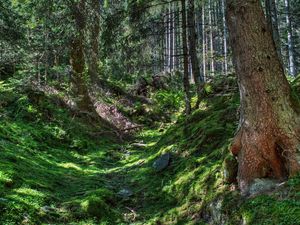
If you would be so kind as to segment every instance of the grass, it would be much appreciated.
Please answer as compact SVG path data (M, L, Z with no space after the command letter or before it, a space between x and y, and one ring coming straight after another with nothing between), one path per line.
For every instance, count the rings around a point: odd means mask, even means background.
M232 190L232 185L225 183L223 177L223 161L228 155L228 147L237 125L238 95L214 96L213 92L202 101L199 109L186 119L180 116L156 128L145 129L137 134L134 140L122 143L107 135L96 136L90 135L104 128L81 118L72 116L66 109L59 106L54 96L42 96L42 101L34 101L25 93L2 82L0 86L0 156L0 224L128 224L205 224L210 223L219 224L221 219L230 224L241 224L241 220L248 224L297 224L300 217L300 177L292 178L285 187L270 195L264 195L249 199L242 199L237 191ZM171 160L169 165L164 171L157 173L151 167L156 158L165 152L171 152ZM118 192L125 188L132 190L133 196L126 198L119 197ZM164 94L162 104L167 105L172 101L166 99L168 95ZM146 147L137 147L131 142L144 142Z

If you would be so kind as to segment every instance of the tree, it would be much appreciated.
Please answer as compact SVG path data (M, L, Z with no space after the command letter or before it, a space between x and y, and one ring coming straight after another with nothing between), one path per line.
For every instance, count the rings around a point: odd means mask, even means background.
M97 80L98 74L98 70L99 50L99 42L100 22L100 1L98 0L90 0L89 5L89 11L91 12L89 16L90 21L89 22L89 33L90 39L89 41L90 45L88 63L88 73L91 80L94 84Z
M210 51L210 73L211 75L215 75L215 70L214 53L214 40L213 35L214 37L214 31L212 19L212 13L213 5L211 0L208 1L209 8L208 12L209 22L208 20L210 29L209 32L209 37L210 45L209 43Z
M185 95L185 112L188 116L191 112L191 104L190 85L189 81L188 64L188 54L187 39L187 35L186 16L186 4L185 0L181 0L181 4L182 8L181 7L182 15L182 39L183 53L184 69L183 80L183 84Z
M238 162L238 180L239 186L243 194L247 193L250 185L256 178L269 177L281 180L285 179L289 176L296 174L300 169L299 163L297 160L297 148L299 147L300 129L300 117L292 98L290 86L284 74L283 68L278 57L272 35L267 25L261 5L259 0L227 0L227 20L230 37L231 48L233 49L234 61L240 89L241 102L240 121L239 128L232 145L231 150L233 154L237 156Z
M84 53L84 30L86 26L85 9L85 0L81 0L77 3L73 3L71 6L72 14L75 21L76 31L71 42L70 51L70 63L72 67L73 82L79 99L78 105L81 110L88 110L92 108L92 103L88 93L88 89L84 77L85 60Z
M195 19L194 0L188 0L188 15L189 15L187 19L189 35L188 34L189 44L189 53L192 69L192 73L194 81L196 86L198 98L197 100L196 107L197 108L199 107L201 95L201 89L200 82L204 82L204 77L200 76L200 72L199 63L196 50L196 40L195 23Z
M292 28L290 12L290 1L288 0L284 0L285 4L286 12L286 22L287 26L288 44L288 70L290 75L294 77L296 76L295 66L294 57L294 46L293 42Z
M273 37L276 47L279 58L282 59L281 48L280 37L279 33L278 24L277 9L275 0L265 0L266 16L267 22L269 26L269 29L271 29Z

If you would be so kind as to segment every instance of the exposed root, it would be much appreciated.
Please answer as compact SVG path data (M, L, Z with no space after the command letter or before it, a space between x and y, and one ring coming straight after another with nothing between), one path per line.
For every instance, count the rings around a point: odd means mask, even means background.
M300 167L296 157L297 147L299 143L297 139L293 139L285 136L281 138L280 134L273 131L266 131L266 128L261 131L254 129L243 129L243 126L237 134L232 144L231 151L238 159L239 166L238 167L238 178L237 178L242 194L247 194L250 184L257 178L264 178L268 177L282 181L295 174L300 171Z

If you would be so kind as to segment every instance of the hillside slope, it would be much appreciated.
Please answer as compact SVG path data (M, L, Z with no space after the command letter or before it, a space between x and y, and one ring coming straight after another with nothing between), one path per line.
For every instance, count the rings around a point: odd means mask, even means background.
M165 123L139 131L133 139L123 142L90 118L75 114L60 104L57 97L40 93L33 94L22 87L14 88L8 83L1 83L0 88L1 95L0 126L0 224L179 224L296 224L300 217L300 176L291 179L276 191L252 198L241 198L234 184L226 184L224 177L224 160L230 158L228 149L237 125L238 94L218 92L219 83L212 87L207 87L207 95L202 101L199 109L186 119L180 116ZM160 157L165 154L169 156L166 167L162 171L155 168ZM166 99L161 99L162 104L166 104Z

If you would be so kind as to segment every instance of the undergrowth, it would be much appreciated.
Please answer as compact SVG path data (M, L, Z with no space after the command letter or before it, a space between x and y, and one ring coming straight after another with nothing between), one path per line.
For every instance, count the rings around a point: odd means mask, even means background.
M140 131L133 140L123 143L101 132L103 128L93 122L72 114L68 109L59 105L55 96L29 92L8 83L0 83L0 224L164 224L220 224L220 220L227 224L297 224L300 217L300 176L293 178L279 191L249 199L241 197L233 185L223 182L223 161L229 154L228 148L237 128L239 99L237 93L216 95L216 86L209 85L206 97L202 99L199 109L187 118L181 116L177 113L182 104L181 92L175 95L162 91L154 96L157 106L151 108L157 116L164 111L172 112L168 117L168 123L164 122ZM163 153L171 153L169 166L161 172L156 172L152 167L154 161ZM130 189L133 195L125 199L117 193L123 189ZM135 145L136 142L143 145Z

